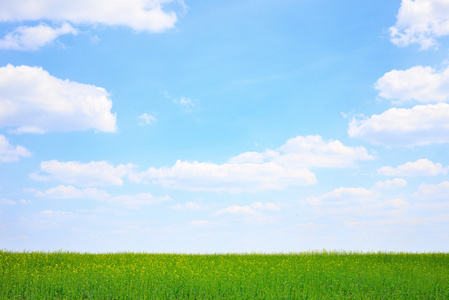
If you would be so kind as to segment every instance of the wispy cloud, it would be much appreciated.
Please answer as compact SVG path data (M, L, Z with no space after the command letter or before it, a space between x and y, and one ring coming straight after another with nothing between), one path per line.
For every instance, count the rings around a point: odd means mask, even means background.
M13 146L5 136L1 135L0 136L0 163L3 162L13 162L17 161L22 157L26 157L31 156L31 152L22 146Z
M160 204L167 201L171 201L171 197L165 196L159 197L155 196L150 193L145 193L126 195L128 194L113 196L106 192L106 191L94 188L89 188L79 189L72 186L67 186L61 185L44 191L30 190L37 197L49 199L86 199L104 202L113 205L133 209L138 209L145 206Z
M42 23L37 26L32 27L30 26L24 26L16 28L15 30L7 34L4 38L0 40L0 49L8 49L26 51L35 51L46 45L51 43L55 40L62 35L72 34L75 35L79 32L69 24L65 22L61 27L55 28Z
M137 117L143 121L140 125L151 125L155 122L157 121L155 117L146 113L143 114Z
M249 163L243 164L219 164L182 161L178 160L173 167L169 167L157 168L151 167L147 170L133 175L133 179L137 181L145 181L160 185L164 187L171 188L195 191L228 192L232 193L249 192L257 192L281 189L291 185L295 186L300 185L310 185L316 183L315 175L307 169L288 169L273 163L253 164Z
M197 203L193 202L188 202L184 204L178 204L167 207L172 210L185 211L197 211L201 210L201 206Z
M179 105L185 109L186 110L188 110L194 107L195 105L195 104L191 99L183 97L179 98L181 99L174 99L173 102Z
M33 180L42 181L59 181L65 183L89 187L98 186L104 186L123 185L123 177L129 174L131 170L134 166L130 164L114 166L108 162L104 161L94 161L87 163L83 163L75 161L64 162L60 162L56 160L46 161L40 163L40 170L29 175Z
M433 185L435 184L425 184L425 183L420 185L417 192L413 195L416 197L420 199L433 200L445 200L449 199L449 181L444 181L439 184Z

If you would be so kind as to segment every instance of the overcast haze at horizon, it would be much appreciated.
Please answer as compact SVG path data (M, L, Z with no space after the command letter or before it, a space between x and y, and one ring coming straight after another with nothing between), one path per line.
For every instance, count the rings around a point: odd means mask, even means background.
M449 0L356 1L304 0L255 1L141 0L94 1L18 0L0 2L0 246L9 250L59 250L90 252L130 251L207 253L222 252L291 252L324 249L403 251L449 251Z

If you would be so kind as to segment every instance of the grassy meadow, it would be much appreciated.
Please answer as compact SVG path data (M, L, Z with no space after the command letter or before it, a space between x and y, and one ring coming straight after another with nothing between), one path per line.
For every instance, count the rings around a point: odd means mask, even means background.
M99 254L64 252L14 252L3 250L0 254L0 299L449 299L449 253L372 253L315 251L303 253L273 254L212 254L208 255L192 254L109 253Z

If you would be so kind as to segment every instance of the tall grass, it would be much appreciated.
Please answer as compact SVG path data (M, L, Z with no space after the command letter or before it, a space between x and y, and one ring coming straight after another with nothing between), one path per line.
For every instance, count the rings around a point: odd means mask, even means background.
M449 254L441 253L383 253L337 252L317 251L302 253L274 254L213 254L209 255L187 254L112 253L104 254L97 254L65 252L13 252L0 250L0 299L349 299L449 299Z

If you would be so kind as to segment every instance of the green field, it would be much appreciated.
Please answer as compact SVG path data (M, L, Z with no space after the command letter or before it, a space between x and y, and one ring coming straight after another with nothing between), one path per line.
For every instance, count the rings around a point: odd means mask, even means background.
M321 251L301 253L277 254L213 254L209 255L189 254L169 254L125 253L97 254L65 252L20 252L0 251L0 299L349 299L449 299L449 254L441 253L379 253L333 252Z

